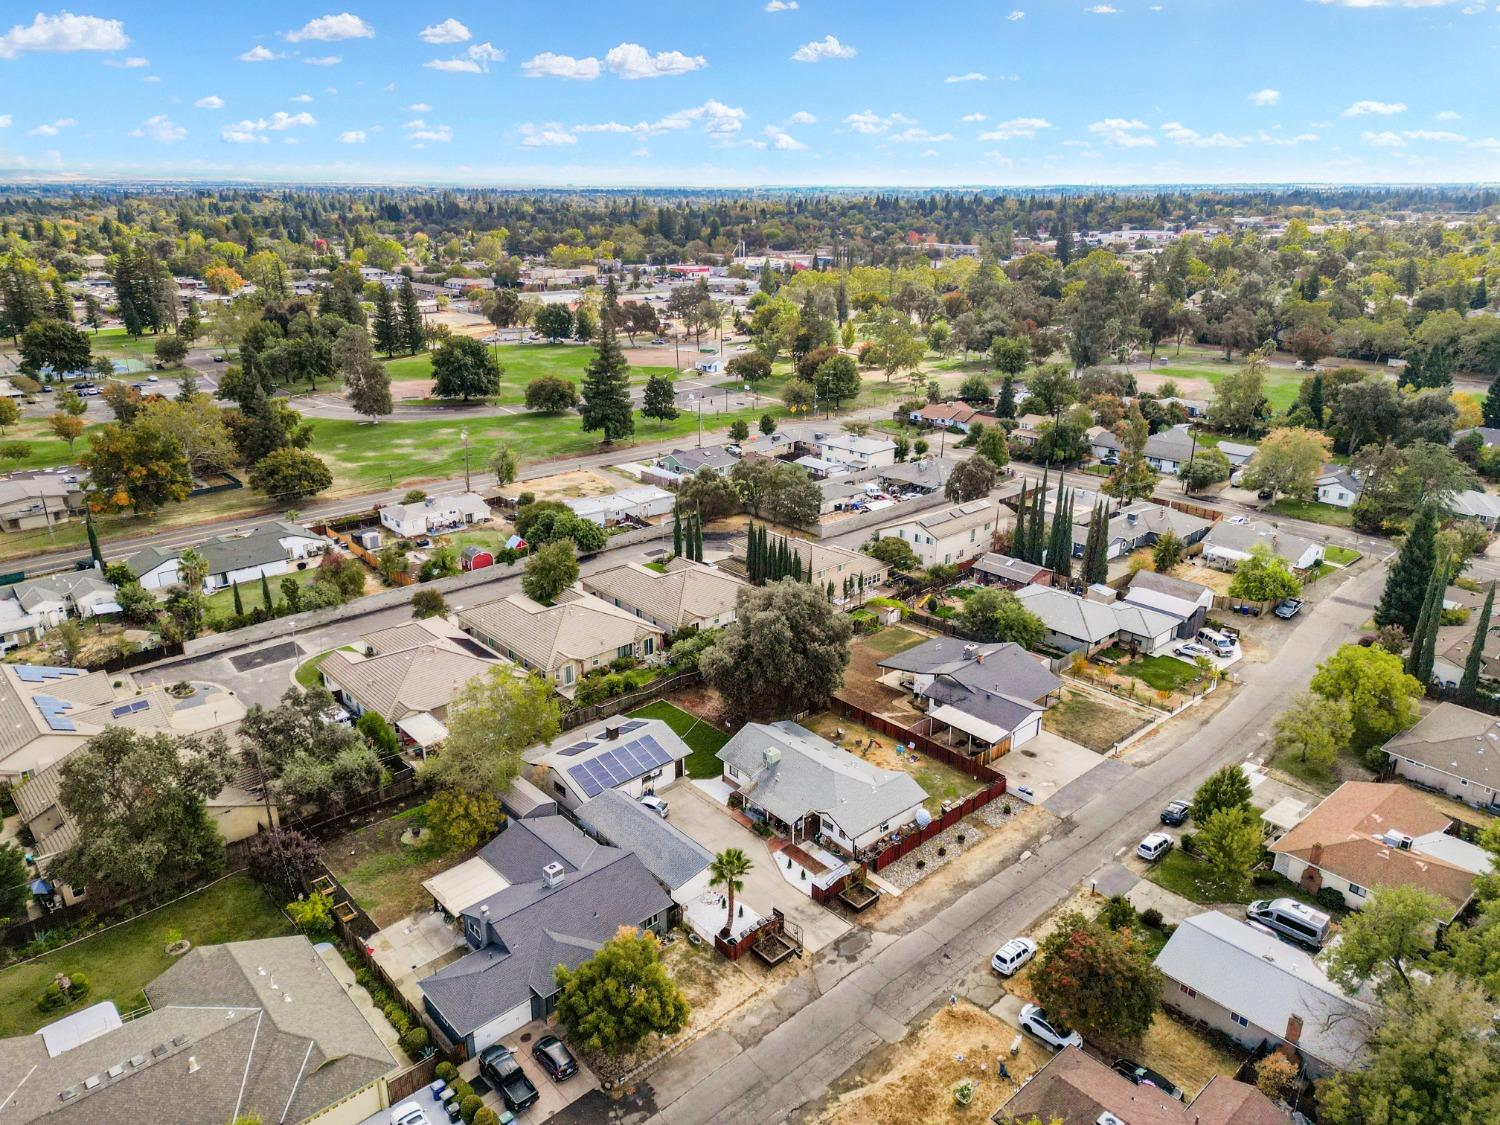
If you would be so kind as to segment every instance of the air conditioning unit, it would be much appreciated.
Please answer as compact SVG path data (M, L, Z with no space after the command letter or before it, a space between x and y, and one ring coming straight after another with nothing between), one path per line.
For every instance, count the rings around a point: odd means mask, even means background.
M553 889L560 885L564 878L565 870L559 862L550 862L543 867L542 873L544 885L549 889Z
M1128 1125L1125 1121L1108 1111L1103 1111L1096 1120L1095 1125Z

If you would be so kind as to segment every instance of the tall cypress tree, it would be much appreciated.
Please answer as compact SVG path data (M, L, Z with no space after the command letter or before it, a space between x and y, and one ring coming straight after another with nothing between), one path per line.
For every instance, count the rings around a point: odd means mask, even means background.
M234 613L236 617L243 616L244 612L242 601L241 591L237 581L232 584L233 592L233 603Z
M1028 550L1027 561L1041 565L1043 561L1043 553L1045 548L1047 528L1046 519L1046 505L1049 492L1048 478L1045 469L1042 485L1034 492L1032 503L1032 512L1028 522Z
M1487 427L1500 427L1500 376L1497 376L1488 389L1482 404L1482 416L1483 424Z
M1376 626L1398 625L1411 637L1416 627L1434 565L1436 524L1436 515L1433 505L1424 503L1420 508L1398 556L1389 573L1381 600L1375 610L1374 619Z
M262 570L261 577L261 588L264 607L267 613L273 615L274 613L274 601L270 589L266 574Z
M629 395L629 366L618 340L616 325L618 314L617 289L612 276L607 288L599 325L599 334L596 353L586 367L582 385L579 411L584 431L602 431L605 444L634 434L634 418Z
M694 530L694 559L698 562L703 562L703 532L701 510L695 510L693 526Z
M1026 521L1028 513L1028 493L1026 484L1023 480L1021 491L1017 503L1016 514L1011 539L1011 552L1013 556L1024 561L1024 555L1026 539Z
M1076 500L1076 490L1069 493L1065 512L1060 513L1060 526L1054 535L1058 551L1055 562L1051 568L1055 573L1066 579L1071 578L1073 562L1073 534L1074 508Z
M673 517L673 557L680 557L683 553L683 542L680 504L674 502Z
M1099 531L1086 580L1088 584L1105 583L1108 578L1109 516L1107 503L1100 503L1095 510L1098 519Z
M423 318L418 305L418 299L411 281L408 277L402 284L399 303L401 340L409 354L415 355L426 348L426 339Z
M1413 638L1406 665L1407 672L1416 678L1426 691L1431 685L1435 655L1436 633L1441 620L1443 597L1446 587L1447 561L1441 558L1433 568L1416 632Z
M1098 516L1098 504L1091 512L1081 563L1081 576L1085 583L1090 583L1094 557L1100 532Z
M102 574L106 567L106 563L101 550L91 516L86 509L86 532L92 560L94 565Z
M1475 702L1478 698L1478 683L1482 667L1483 651L1487 639L1493 608L1496 583L1492 582L1483 605L1458 690L1460 702L1467 704Z
M401 344L402 337L393 298L390 290L382 284L376 296L373 321L374 346L389 358L397 351Z

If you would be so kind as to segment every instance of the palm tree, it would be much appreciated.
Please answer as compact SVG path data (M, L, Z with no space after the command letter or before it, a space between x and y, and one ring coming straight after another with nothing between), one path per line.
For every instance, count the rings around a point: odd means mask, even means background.
M716 887L723 886L727 888L727 906L728 910L725 930L732 934L734 914L734 899L736 892L742 890L744 876L753 868L753 863L741 849L729 848L715 855L710 867L711 885Z

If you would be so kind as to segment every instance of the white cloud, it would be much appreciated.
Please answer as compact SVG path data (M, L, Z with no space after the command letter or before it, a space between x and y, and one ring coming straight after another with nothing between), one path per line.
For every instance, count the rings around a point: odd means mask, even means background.
M436 125L417 128L412 127L423 123L415 122L405 127L413 131L408 132L406 139L410 142L426 143L424 142L446 143L451 142L454 134L450 125Z
M367 138L367 133L363 130L350 130L342 133L337 137L338 143L345 144L364 144Z
M471 33L467 27L456 19L448 18L441 22L425 27L420 33L420 39L429 44L450 44L469 41Z
M71 118L62 118L49 123L41 124L28 131L28 136L57 136L61 130L75 125L76 121Z
M426 68L448 73L483 73L488 71L490 63L502 61L505 57L505 52L487 41L483 43L470 45L463 56L447 59L433 59L422 65Z
M1261 107L1268 107L1278 105L1281 96L1280 91L1272 88L1265 88L1248 94L1247 99L1251 104Z
M1087 7L1084 11L1089 14L1103 15L1118 14L1119 10L1111 5L1103 3Z
M985 114L979 112L975 112L962 116L961 121L965 123L981 123L987 119Z
M980 139L986 141L1006 141L1016 139L1030 139L1035 137L1038 131L1052 128L1051 123L1045 119L1037 117L1017 117L998 123L993 129L980 133Z
M770 12L793 11L799 9L799 3L795 0L768 0L764 7L763 11Z
M653 122L642 122L630 125L615 121L574 126L572 132L640 135L645 136L690 129L695 123L700 124L705 133L723 136L739 132L748 114L742 108L729 106L715 99L711 99L700 106L675 112Z
M154 75L147 75L140 80L144 83L159 83L161 80L160 76Z
M691 72L707 66L704 56L689 56L677 51L668 51L652 54L639 44L621 43L606 53L604 61L605 66L622 79L633 80L674 76Z
M537 125L528 122L519 127L522 147L556 147L575 146L578 138L559 123L554 122Z
M601 62L593 57L580 58L548 52L543 52L521 64L521 70L526 77L534 78L551 77L585 81L597 79L601 73Z
M914 120L898 113L883 117L868 109L864 111L850 114L842 121L855 132L867 135L885 133L892 125L915 124Z
M1177 122L1170 122L1162 125L1162 132L1167 138L1180 145L1202 148L1244 148L1245 140L1219 132L1208 134L1202 134Z
M78 16L62 11L56 15L36 14L30 25L16 24L0 38L0 58L13 59L26 52L51 53L69 53L81 51L113 51L123 49L129 42L122 21L91 16Z
M1364 143L1373 147L1386 148L1394 148L1403 147L1405 142L1401 135L1392 131L1375 132L1367 131L1361 134L1361 139Z
M407 111L422 113L431 112L433 108L431 105L423 102L417 102L406 107Z
M224 100L220 97L216 95L209 95L194 101L194 106L201 109L211 109L215 110L223 108L225 104Z
M1396 102L1390 103L1367 99L1354 102L1342 112L1343 117L1351 117L1369 115L1378 115L1387 116L1402 113L1408 107L1403 103Z
M307 65L320 66L332 66L339 65L342 60L341 56L335 55L329 55L327 56L317 56L304 58L302 61Z
M238 56L240 61L250 63L256 63L270 61L280 57L263 45L259 44Z
M1449 110L1439 111L1434 118L1439 121L1446 122L1456 121L1461 119L1461 115L1455 111Z
M300 103L310 103L314 100L312 96L305 93L292 96L289 100Z
M119 69L139 69L148 68L150 64L146 57L132 56L121 60L106 60L106 65Z
M973 82L983 82L987 81L987 76L981 72L972 71L961 75L950 75L945 79L945 83L950 84Z
M794 113L787 118L787 124L792 125L811 125L816 123L817 119L812 113L805 111L799 111Z
M315 117L305 111L294 114L278 111L269 118L248 119L223 127L220 138L229 143L268 143L267 132L281 132L300 127L310 127L316 125Z
M0 128L7 128L11 127L13 120L12 116L8 114L0 115Z
M888 139L892 142L899 143L939 143L954 140L952 133L933 134L924 128L917 126L912 126L898 133L891 134Z
M360 38L372 38L375 34L374 30L365 20L347 12L336 15L327 15L311 20L301 28L286 33L285 38L291 42L314 41L336 41Z
M1017 22L1024 20L1026 15L1024 11L1019 9L1015 10L1012 10L1007 17L1008 21Z
M1088 129L1107 143L1119 147L1133 148L1142 147L1155 147L1156 140L1144 132L1149 127L1144 123L1136 119L1110 118L1089 124Z
M1362 9L1396 7L1414 9L1446 6L1452 0L1315 0L1320 4L1326 6L1335 6L1356 9Z
M143 138L164 144L171 144L184 140L188 134L186 129L176 125L164 114L158 114L149 118L139 127L131 132L130 136Z
M1465 136L1451 131L1433 130L1410 130L1403 133L1404 137L1409 140L1437 143L1464 143L1469 139Z
M816 40L805 44L794 52L791 57L794 61L813 63L828 59L847 59L855 57L857 49L852 46L843 44L834 36L830 34L821 40Z
M763 132L769 138L771 147L780 151L795 151L804 149L808 147L777 126L767 125Z

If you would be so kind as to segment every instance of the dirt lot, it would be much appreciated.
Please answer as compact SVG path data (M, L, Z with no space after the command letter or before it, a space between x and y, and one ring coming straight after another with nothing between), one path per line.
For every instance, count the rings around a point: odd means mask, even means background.
M850 660L840 693L857 706L902 725L909 725L921 717L911 705L908 694L879 682L882 670L877 666L879 661L929 639L929 635L909 627L892 625L870 635L856 638L851 647Z
M1043 1066L1051 1054L1034 1040L1023 1039L1019 1056L1008 1058L1009 1046L1017 1034L1013 1028L987 1012L963 1001L940 1009L925 1023L899 1043L879 1050L855 1078L860 1084L838 1096L819 1119L826 1125L894 1125L898 1123L977 1123L986 1121L1021 1086L1021 1081ZM957 1106L953 1092L956 1085L967 1078L977 1085L969 1106ZM997 1078L996 1061L1004 1057L1012 1077L1008 1081Z
M1158 372L1139 371L1135 375L1137 385L1140 391L1157 392L1164 383L1171 381L1177 386L1178 397L1187 399L1210 400L1214 397L1214 385L1206 379L1173 375L1170 368L1165 368Z
M518 497L523 491L533 493L538 500L561 500L608 494L626 486L627 482L594 471L578 470L514 483L501 490L501 494L508 497Z
M925 754L899 755L895 752L896 740L829 712L822 712L805 720L802 725L877 767L909 773L928 795L926 806L935 817L941 815L943 801L958 802L982 786L978 780ZM839 730L844 732L841 740Z
M1173 570L1173 576L1188 581L1207 586L1218 594L1227 596L1229 586L1233 578L1233 573L1195 563L1186 563Z
M1043 717L1043 728L1098 753L1106 752L1117 742L1127 736L1153 717L1145 709L1119 699L1107 699L1093 692L1069 686L1064 688L1062 701L1047 711Z

